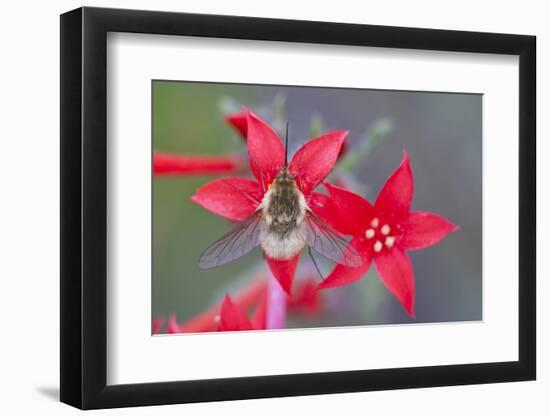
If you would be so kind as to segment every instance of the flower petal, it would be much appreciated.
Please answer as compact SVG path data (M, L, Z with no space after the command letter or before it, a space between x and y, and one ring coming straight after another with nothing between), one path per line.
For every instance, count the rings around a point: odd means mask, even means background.
M237 306L236 306L228 295L226 295L223 301L220 312L220 320L219 331L229 331L252 330L252 325L250 321L244 312Z
M289 167L290 172L295 176L299 187L306 196L309 195L314 188L325 179L332 169L337 159L345 139L348 133L347 131L333 131L318 137L306 143L296 152L291 161Z
M338 223L337 230L344 234L357 235L363 235L367 226L374 214L374 209L370 202L364 198L352 192L340 187L328 183L324 183L331 197L333 206L338 214Z
M261 201L263 194L258 183L249 179L241 178L222 178L208 183L199 188L191 198L191 200L210 211L221 216L229 219L238 221L243 220L253 213Z
M340 150L338 154L338 160L344 156L349 150L349 143L346 141L344 141Z
M318 286L319 289L331 288L338 287L350 284L362 278L368 271L371 265L372 253L372 245L366 243L364 239L360 238L355 238L349 243L354 247L355 247L362 257L362 264L358 267L351 267L340 264L337 264L333 270Z
M403 230L403 235L399 240L399 246L407 250L414 250L426 248L439 242L449 233L458 230L459 227L451 223L444 218L434 213L414 211L409 213L408 218L401 223Z
M314 279L310 278L305 281L302 281L296 291L294 291L293 297L289 297L287 300L287 306L290 311L299 311L311 316L316 315L321 310L321 297Z
M291 295L291 289L295 274L299 257L299 254L294 257L287 260L283 260L275 259L265 256L267 262L273 275L279 282L281 286L287 294Z
M153 171L155 175L184 175L188 176L195 175L208 175L223 174L241 171L245 168L245 160L238 156L233 155L221 156L205 156L176 154L172 154L160 152L154 152L153 157Z
M284 163L285 153L284 146L276 132L265 122L249 110L248 114L247 141L251 169L264 191L280 171Z
M402 161L400 165L387 180L379 194L375 204L376 211L390 217L401 217L406 215L410 208L413 196L414 184L414 180L408 154L404 150Z
M244 112L238 112L230 114L225 117L225 121L233 127L240 135L243 140L246 141L248 128L247 112L243 111Z
M397 298L409 314L414 318L414 274L412 264L410 258L400 249L395 247L390 250L384 250L376 255L374 259L376 269L380 278L389 291Z
M313 192L310 197L308 204L309 208L319 217L325 221L334 228L338 232L346 234L342 229L345 229L346 222L342 220L342 214L334 204L332 198L326 195L315 192Z
M266 329L267 304L267 294L264 294L261 302L255 311L253 316L251 320L252 327L256 330L262 330Z

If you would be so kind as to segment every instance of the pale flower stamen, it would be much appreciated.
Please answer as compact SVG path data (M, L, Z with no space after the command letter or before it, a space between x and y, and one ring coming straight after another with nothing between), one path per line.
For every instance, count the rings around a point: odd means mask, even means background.
M388 235L390 233L391 229L389 225L385 224L386 225L383 225L381 229L381 233L384 235Z
M375 217L376 218L373 218L370 224L372 228L377 228L379 225L379 219Z
M367 229L365 233L366 238L369 239L373 238L375 235L375 231L372 229Z
M389 248L393 247L393 246L395 242L395 237L391 236L387 236L385 240L385 245Z
M381 251L383 246L382 242L381 242L377 240L374 245L374 251L377 252L377 253Z

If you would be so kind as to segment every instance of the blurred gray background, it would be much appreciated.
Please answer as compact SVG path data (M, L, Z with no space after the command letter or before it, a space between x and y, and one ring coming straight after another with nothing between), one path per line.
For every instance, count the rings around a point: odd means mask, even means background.
M244 85L164 81L153 81L153 149L166 152L196 154L246 153L246 148L235 132L223 119L225 113L247 106L277 125L283 111L290 124L290 150L294 150L311 137L311 130L320 125L327 129L349 129L348 153L360 148L365 152L348 173L356 186L367 199L373 201L387 178L400 163L403 149L409 151L415 182L413 209L438 213L460 226L460 231L451 234L439 244L423 250L408 252L414 265L416 289L416 319L411 319L398 302L384 287L373 268L366 277L349 286L323 291L323 310L314 316L289 314L288 327L304 327L481 320L482 314L482 95L376 90ZM208 245L228 230L228 222L190 202L189 198L198 187L217 177L155 177L153 181L153 318L175 313L179 323L220 302L224 294L237 291L268 271L259 249L233 263L216 269L202 270L198 268L198 257ZM305 253L300 262L301 271L312 269ZM320 261L324 273L331 271L331 263Z

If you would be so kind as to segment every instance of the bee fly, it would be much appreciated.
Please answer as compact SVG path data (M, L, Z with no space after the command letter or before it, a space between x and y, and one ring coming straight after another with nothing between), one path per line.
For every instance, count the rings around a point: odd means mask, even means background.
M200 268L209 268L226 264L246 254L260 244L268 258L286 260L293 258L306 246L335 262L357 268L361 263L361 258L358 252L341 236L309 208L305 198L288 168L288 123L287 125L285 143L285 163L280 172L269 186L260 203L241 190L237 190L257 204L257 209L246 219L240 222L230 231L212 244L202 254L199 261ZM319 271L313 256L315 267Z

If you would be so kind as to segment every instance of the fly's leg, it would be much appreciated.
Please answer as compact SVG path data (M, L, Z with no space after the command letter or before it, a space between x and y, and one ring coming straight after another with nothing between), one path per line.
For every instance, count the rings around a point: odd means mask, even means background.
M319 275L322 281L325 279L312 253L311 248L312 247L308 246L308 252L311 259L313 263L315 268Z

